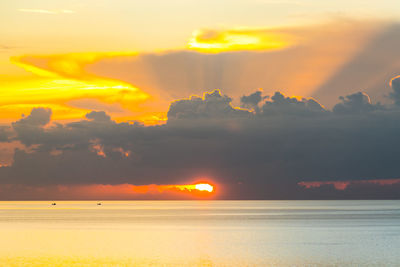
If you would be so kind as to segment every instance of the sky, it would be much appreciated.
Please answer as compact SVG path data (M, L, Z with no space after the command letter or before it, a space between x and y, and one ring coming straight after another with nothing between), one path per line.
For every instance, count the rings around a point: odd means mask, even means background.
M392 0L378 1L253 0L219 1L38 0L3 0L0 4L0 157L0 199L80 198L84 197L118 199L220 198L229 199L396 198L400 196L400 171L394 158L399 111L400 39L400 5ZM191 188L199 182L211 183L215 189L211 194L196 193Z

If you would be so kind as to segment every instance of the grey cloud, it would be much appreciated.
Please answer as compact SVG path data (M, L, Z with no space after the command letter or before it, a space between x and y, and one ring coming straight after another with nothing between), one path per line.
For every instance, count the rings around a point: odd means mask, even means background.
M400 76L397 76L391 80L390 85L392 89L392 91L389 95L389 97L393 100L395 105L398 106L400 106Z
M111 121L111 117L108 115L103 111L91 111L90 113L86 114L86 118L90 120L93 120L99 122L107 122Z
M91 112L82 120L65 124L47 123L51 113L44 109L35 109L28 118L23 118L12 125L17 133L13 140L36 146L32 151L16 150L12 166L0 167L0 184L52 185L57 184L88 184L92 183L115 184L127 183L136 184L180 184L207 177L224 187L220 198L253 199L345 198L349 196L332 188L306 190L297 184L302 181L384 179L400 177L400 168L397 157L400 146L398 139L400 135L400 110L386 105L384 109L365 108L372 105L366 95L358 93L343 98L341 104L347 112L332 112L323 108L316 100L291 98L277 92L266 102L258 113L252 113L232 107L230 97L222 95L219 90L200 96L173 102L170 107L168 122L164 125L154 126L113 122L104 112ZM357 198L400 197L399 191L382 189L371 195L371 190L357 189ZM348 117L348 111L355 111Z
M186 99L173 102L170 107L168 113L168 119L184 119L207 118L214 119L214 118L243 116L249 115L248 111L233 108L231 104L232 100L230 97L221 94L220 90L215 90L209 93L205 93L203 98L197 96L193 96L189 99Z
M271 101L266 101L262 108L263 114L268 115L294 115L298 116L299 115L309 115L321 113L326 110L316 100L303 98L304 99L299 100L293 97L285 97L281 92L277 92L271 97Z
M368 95L362 92L358 92L344 97L342 95L339 99L343 102L336 104L333 108L333 112L338 113L347 114L370 112L382 108L382 106L378 104L374 105L372 104Z
M43 126L49 123L51 118L52 111L50 109L38 108L34 108L28 116L21 119L12 124L14 127L22 125L29 126Z
M241 107L251 109L257 112L259 109L259 105L262 101L263 99L267 98L266 96L262 96L262 91L259 90L249 95L245 95L240 98Z
M29 145L36 143L41 138L43 131L42 127L46 125L50 122L51 118L52 111L50 109L40 108L34 108L28 116L21 119L17 121L12 123L12 126L15 131L17 135L19 140L24 144Z
M0 126L0 142L4 142L8 141L9 137L9 133L10 127L6 126Z

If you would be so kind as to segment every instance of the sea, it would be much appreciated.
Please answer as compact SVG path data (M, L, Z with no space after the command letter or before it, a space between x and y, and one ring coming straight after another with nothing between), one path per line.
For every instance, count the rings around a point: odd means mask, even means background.
M51 201L20 201L0 202L0 266L233 266L400 266L400 200L376 200L338 201L100 201L56 201L54 206Z

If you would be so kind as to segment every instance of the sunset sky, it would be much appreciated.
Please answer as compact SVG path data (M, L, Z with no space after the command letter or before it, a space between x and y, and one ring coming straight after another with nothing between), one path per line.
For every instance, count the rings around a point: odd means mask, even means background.
M326 198L399 197L400 166L394 158L400 145L398 141L400 114L400 6L396 0L330 1L302 0L230 0L210 1L174 0L170 1L88 0L5 0L0 2L0 154L0 199L81 198L85 196L111 198L186 198L197 182L215 184L215 191L194 197L219 198ZM126 193L132 186L159 186L148 196ZM175 192L181 185L191 185L183 190L185 194ZM162 196L165 186L174 190Z

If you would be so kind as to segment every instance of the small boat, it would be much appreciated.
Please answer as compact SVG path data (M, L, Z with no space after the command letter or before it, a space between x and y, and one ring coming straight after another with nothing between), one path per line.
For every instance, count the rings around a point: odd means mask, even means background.
M56 205L55 201L54 203L50 204L52 205Z
M97 202L97 205L101 205L103 204L99 202L98 204Z

